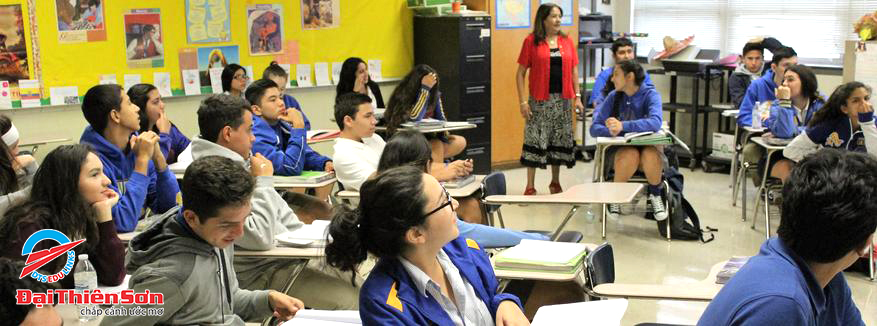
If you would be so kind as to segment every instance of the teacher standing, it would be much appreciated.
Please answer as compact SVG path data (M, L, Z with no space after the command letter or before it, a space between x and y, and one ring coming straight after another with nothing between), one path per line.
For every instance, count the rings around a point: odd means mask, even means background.
M532 33L525 39L518 60L519 66L516 77L520 111L526 122L523 147L520 162L527 167L527 183L524 195L536 195L534 184L536 167L544 169L547 165L551 165L552 177L549 189L552 194L563 191L559 181L559 165L566 165L569 169L575 165L573 126L573 104L576 108L583 109L580 98L577 68L578 60L575 44L560 30L563 13L561 8L553 3L544 3L538 8ZM524 79L529 68L529 99L524 91Z

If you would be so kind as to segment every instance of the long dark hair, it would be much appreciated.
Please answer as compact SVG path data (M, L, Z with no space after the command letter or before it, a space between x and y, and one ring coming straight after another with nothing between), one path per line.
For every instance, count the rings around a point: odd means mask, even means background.
M19 186L17 177L14 166L14 160L16 159L12 154L11 149L6 145L4 141L0 141L0 195L4 195L19 190ZM4 134L10 130L12 126L12 122L10 118L5 115L0 114L0 135Z
M426 172L430 162L432 153L430 145L425 136L420 132L416 130L400 130L392 136L385 146L380 158L377 171L381 172L395 167L408 165L416 167Z
M816 112L814 114L810 121L808 126L811 127L815 126L822 122L836 119L847 115L841 110L847 103L847 101L852 95L854 91L860 88L865 88L870 96L872 90L870 87L859 81L853 81L841 85L837 87L823 106Z
M391 136L401 124L409 120L409 116L412 109L418 99L422 85L422 77L431 73L437 73L435 69L425 64L419 64L412 69L400 82L394 90L388 102L384 118L387 122L387 131ZM437 80L435 85L429 90L430 96L424 110L432 110L437 105L440 82Z
M150 121L147 112L147 107L149 100L149 93L153 90L157 90L157 87L151 84L142 83L132 86L127 92L131 102L139 107L140 124L140 128L139 132L145 132L149 130ZM157 131L157 127L152 128Z
M625 76L629 73L634 73L634 81L637 86L641 86L645 78L645 72L641 65L633 60L624 60L616 63L616 68L620 68ZM614 98L612 111L610 115L612 117L619 118L621 101L623 101L621 92L617 92ZM614 82L610 81L606 85L612 85L614 90Z
M278 61L272 61L269 65L263 72L262 77L264 79L269 79L275 77L288 78L289 74L276 62Z
M350 57L343 62L339 76L339 80L336 89L336 98L339 96L353 91L354 89L356 74L359 64L365 64L364 60L358 57ZM374 83L369 77L368 84Z
M557 4L552 2L548 2L540 5L536 13L532 34L534 35L534 44L538 45L539 44L545 42L547 35L544 26L544 22L551 13L552 9L557 8L561 13L561 17L563 14L563 9ZM566 36L562 31L559 31L559 35Z
M797 74L801 83L801 95L807 97L811 101L818 99L824 101L818 91L818 82L816 77L811 68L798 64L789 66L785 71L791 71Z
M243 67L238 64L233 63L226 66L223 70L221 75L222 89L225 92L230 92L231 83L235 73L239 70L244 70L245 75L247 72ZM243 89L242 92L243 94Z
M82 196L79 191L79 181L81 170L89 153L94 153L92 147L86 144L61 145L48 154L33 178L33 183L30 195L24 202L10 209L0 221L0 243L8 243L12 240L18 238L18 223L24 220L29 220L47 229L55 229L63 233L72 239L86 239L85 246L90 249L95 247L99 241L98 229L95 219L96 212L92 207Z
M328 231L330 239L325 249L327 264L341 270L355 272L358 265L367 258L368 252L382 259L396 258L407 246L404 238L407 231L412 227L422 225L426 220L424 213L426 202L423 186L423 170L412 166L402 166L390 169L365 182L360 189L360 202L355 210L343 205L336 206Z

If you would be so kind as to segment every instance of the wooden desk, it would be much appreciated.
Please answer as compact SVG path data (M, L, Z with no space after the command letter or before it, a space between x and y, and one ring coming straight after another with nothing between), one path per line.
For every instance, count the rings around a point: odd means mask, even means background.
M696 283L690 284L639 284L609 283L597 285L593 290L596 294L602 297L614 298L612 297L643 299L695 301L711 301L718 293L724 285L715 283L717 274L728 261L724 261L714 265L711 269L709 275L704 279Z
M465 186L458 188L447 188L448 193L451 197L458 198L466 197L470 196L476 192L481 189L481 183L486 175L475 175L475 180ZM358 199L360 195L358 191L346 190L342 190L335 194L336 197L343 200Z
M643 184L635 183L605 183L601 182L576 185L559 194L529 196L517 195L497 195L485 197L485 203L498 205L507 204L559 204L574 205L553 234L553 240L558 236L569 220L581 206L592 204L618 204L631 202L638 193L644 188ZM606 218L604 213L602 218L602 237L606 238Z

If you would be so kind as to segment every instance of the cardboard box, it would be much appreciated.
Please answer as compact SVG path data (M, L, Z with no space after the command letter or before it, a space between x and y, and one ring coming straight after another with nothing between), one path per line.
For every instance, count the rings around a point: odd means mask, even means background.
M733 134L729 134L714 132L712 139L712 156L718 158L733 159L735 151L735 142Z

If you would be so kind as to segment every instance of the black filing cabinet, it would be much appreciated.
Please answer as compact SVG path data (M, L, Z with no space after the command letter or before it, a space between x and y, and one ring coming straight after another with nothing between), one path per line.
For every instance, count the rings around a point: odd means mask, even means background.
M444 110L448 121L466 121L476 124L477 128L454 132L466 138L468 143L466 150L461 154L462 158L471 158L475 163L475 174L488 174L491 170L491 115L490 16L446 16L432 17L414 16L414 64L428 64L438 72Z

